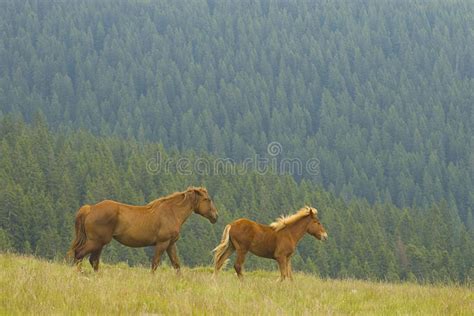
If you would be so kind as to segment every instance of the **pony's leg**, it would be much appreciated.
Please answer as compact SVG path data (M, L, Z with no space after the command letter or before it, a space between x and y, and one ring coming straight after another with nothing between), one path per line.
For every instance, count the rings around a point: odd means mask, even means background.
M292 282L293 280L292 272L291 261L291 256L287 257L287 276Z
M100 247L99 249L91 253L89 260L89 261L95 272L97 272L99 267L100 257L103 247Z
M241 249L240 249L238 250L237 251L237 257L234 265L235 271L236 271L239 278L241 279L243 278L242 269L247 251L245 251Z
M276 259L278 263L281 275L280 277L280 281L282 281L286 278L287 274L287 267L288 261L286 256L282 256L284 257L280 257L276 258Z
M155 246L155 252L154 256L152 260L152 272L153 274L156 270L160 262L163 252L168 248L170 241L168 240L169 241L162 242L158 242Z
M232 254L234 252L234 248L231 246L229 246L219 259L215 266L215 275L217 275L217 274L223 266L227 260Z
M180 273L180 266L179 259L177 253L176 242L175 244L174 242L170 244L166 250L169 258L171 262L173 267L179 275Z

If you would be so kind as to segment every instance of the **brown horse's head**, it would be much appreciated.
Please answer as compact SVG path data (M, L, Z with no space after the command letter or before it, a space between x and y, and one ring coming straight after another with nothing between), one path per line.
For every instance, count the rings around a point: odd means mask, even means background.
M195 195L196 201L194 212L208 219L213 224L217 222L218 217L218 213L217 209L214 204L206 189L204 188L191 188L187 190L192 190Z
M317 209L312 207L306 206L309 210L310 215L312 219L309 225L308 224L307 233L308 233L313 236L319 240L327 240L328 236L328 235L323 226L320 222L317 216Z

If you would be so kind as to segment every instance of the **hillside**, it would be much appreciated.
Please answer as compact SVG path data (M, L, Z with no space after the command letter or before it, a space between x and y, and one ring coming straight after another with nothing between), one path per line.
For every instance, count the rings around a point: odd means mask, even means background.
M192 166L199 159L212 163L216 158L210 155L197 155L193 152L183 153L164 150L158 143L144 144L131 140L124 140L114 137L98 137L86 132L67 134L53 134L39 117L32 126L10 118L0 119L0 221L0 251L6 249L51 258L63 258L72 239L75 213L81 204L92 203L106 199L113 199L132 204L142 204L175 191L182 191L190 185L203 185L207 187L219 210L219 222L213 225L197 215L192 215L183 227L177 246L183 264L190 266L208 265L211 260L211 251L218 243L225 225L235 219L245 217L267 224L282 214L292 213L307 203L318 208L320 218L329 235L329 241L321 243L308 236L302 240L295 255L293 267L297 270L333 278L351 277L375 280L401 280L441 282L454 281L464 283L474 279L474 244L472 235L452 214L453 210L445 203L436 204L428 209L416 208L400 209L389 203L371 205L364 200L354 199L349 203L306 181L298 183L290 176L282 176L269 171L263 174L252 170L237 173L214 170L210 173L178 172L175 168L153 172L147 168L148 162L158 156L174 163L185 160ZM128 261L131 265L140 264L149 265L152 249L131 249L114 242L105 248L104 259L109 262ZM246 268L269 268L269 262L250 257Z
M474 296L472 288L453 286L436 287L406 284L374 283L350 280L325 280L301 273L295 274L295 282L276 283L277 273L256 271L247 274L243 284L231 273L224 273L216 280L211 279L210 269L206 268L184 269L182 277L178 277L169 268L161 267L154 276L145 268L130 268L123 265L105 266L99 274L95 274L89 269L79 275L71 266L44 261L29 257L2 254L0 258L0 314L61 314L92 313L97 314L173 314L186 315L195 314L218 315L228 314L265 315L359 314L364 315L372 314L467 315L472 315Z

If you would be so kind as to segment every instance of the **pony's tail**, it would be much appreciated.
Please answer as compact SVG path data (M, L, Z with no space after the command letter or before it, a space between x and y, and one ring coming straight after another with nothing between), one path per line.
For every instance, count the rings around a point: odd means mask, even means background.
M76 250L82 247L86 243L87 239L84 223L86 217L90 211L90 205L83 205L78 211L75 218L75 237L71 244L70 248L67 253L67 258L75 258Z
M232 243L230 241L230 232L231 226L229 223L225 228L221 239L221 243L214 249L213 248L214 256L214 276L215 274L216 276L219 271L225 264L228 260L224 257L229 247L233 247Z

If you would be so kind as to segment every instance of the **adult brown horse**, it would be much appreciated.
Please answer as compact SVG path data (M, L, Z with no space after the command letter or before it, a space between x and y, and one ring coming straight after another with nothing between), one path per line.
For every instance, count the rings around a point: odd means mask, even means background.
M320 240L326 240L328 235L317 217L317 209L306 206L294 214L285 217L281 217L268 226L260 224L244 218L237 220L226 226L223 233L221 242L214 250L214 264L215 268L214 273L216 275L233 252L237 251L237 257L234 266L236 272L240 279L242 276L242 268L247 252L249 251L257 256L274 259L278 262L281 275L280 280L282 281L287 277L292 279L291 265L290 260L300 239L307 233L315 237Z
M178 192L155 200L144 206L132 206L109 200L105 200L94 205L83 205L76 214L75 223L75 238L68 253L73 259L79 270L83 258L90 254L89 261L95 271L98 271L100 255L103 247L110 242L113 238L122 244L131 247L155 246L155 253L152 262L152 271L154 272L159 264L162 253L166 250L174 268L179 272L180 266L175 244L179 237L180 229L182 225L190 215L194 212L208 219L212 223L216 223L218 216L217 210L206 189L199 187L190 187L186 191Z

